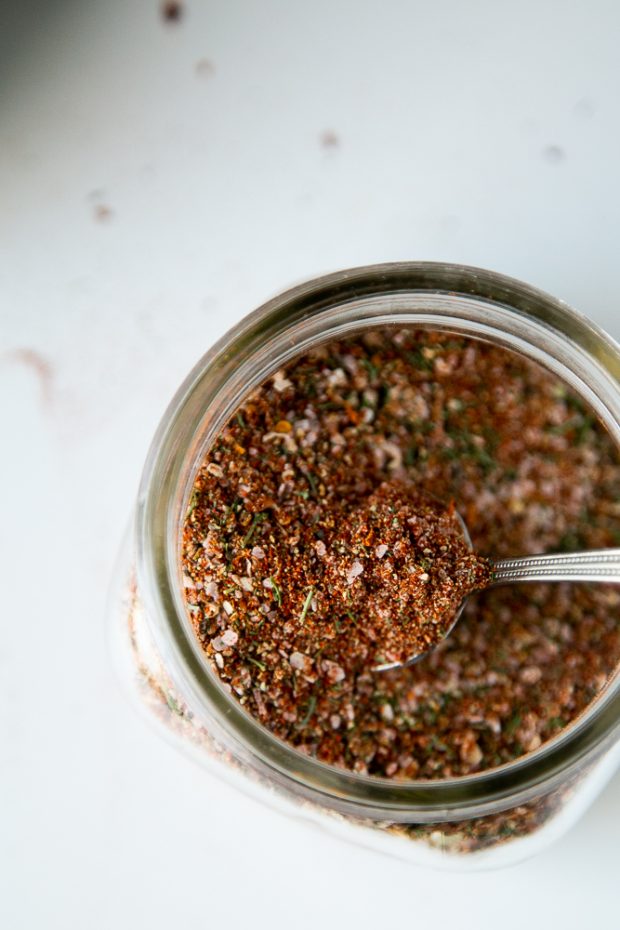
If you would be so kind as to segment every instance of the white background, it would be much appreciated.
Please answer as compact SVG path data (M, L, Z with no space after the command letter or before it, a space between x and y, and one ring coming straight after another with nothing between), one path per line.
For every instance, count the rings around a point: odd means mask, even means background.
M167 401L192 364L228 326L269 296L306 276L366 262L414 258L468 262L512 274L563 297L619 336L618 296L620 7L614 2L418 2L189 0L179 25L164 26L156 2L42 2L6 3L0 60L1 305L0 401L2 405L0 733L0 924L8 929L54 928L333 927L449 926L464 928L580 928L614 922L618 903L620 779L616 778L572 833L535 860L502 872L461 876L424 871L354 847L275 814L214 780L159 739L127 706L113 675L104 633L106 591L149 441ZM50 368L35 367L35 351Z

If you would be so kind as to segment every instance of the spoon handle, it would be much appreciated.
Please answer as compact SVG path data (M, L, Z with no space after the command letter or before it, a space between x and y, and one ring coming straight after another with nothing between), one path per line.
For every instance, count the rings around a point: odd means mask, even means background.
M593 581L611 583L620 583L620 548L545 555L537 555L518 558L496 560L492 561L493 578L490 586L518 582L567 581Z

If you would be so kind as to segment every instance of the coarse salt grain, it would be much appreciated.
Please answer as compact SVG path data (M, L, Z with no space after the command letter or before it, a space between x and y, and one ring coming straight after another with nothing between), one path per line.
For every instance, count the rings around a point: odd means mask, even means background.
M230 628L228 628L222 633L221 638L222 642L227 646L234 646L238 640L238 636L237 632Z
M535 733L526 744L523 748L528 752L532 752L540 747L542 740L539 734Z
M217 548L216 541L215 537L213 533L209 533L202 541L202 545L206 553L211 556L217 554Z
M234 607L227 600L223 602L222 606L226 613L230 616L234 611Z
M519 677L524 684L535 684L539 682L542 677L542 670L536 666L530 666L521 670Z
M252 693L260 716L266 716L266 710L264 702L261 694L259 689L255 688Z
M287 378L286 378L283 370L278 370L273 376L273 384L274 388L278 393L282 393L287 388L292 386L292 382Z
M473 734L468 735L461 746L460 753L462 761L473 767L479 764L483 757L482 751Z
M251 555L255 558L261 560L259 559L264 559L266 554L263 548L259 546L254 546L251 551Z
M348 380L345 371L341 368L337 368L327 372L326 376L326 380L330 386L346 385Z
M493 734L497 735L501 734L502 729L501 722L498 716L489 714L485 718L485 722Z
M294 453L298 448L297 444L291 434L275 431L271 431L263 434L263 442L270 442L274 440L282 441L287 451Z
M403 462L403 453L401 448L395 443L391 441L385 440L381 444L382 449L386 454L389 460L388 468L393 471L398 471L402 468Z
M207 472L215 477L219 478L223 477L224 472L222 467L218 464L214 462L210 462L206 467Z
M381 544L376 547L375 552L376 557L380 559L386 554L388 550L388 546L384 544Z
M312 663L311 659L306 655L300 652L296 651L289 656L289 663L293 669L304 671L310 668Z
M321 664L322 670L324 671L327 681L331 684L335 684L344 680L346 676L344 669L341 666L334 662L329 660L324 660Z
M351 585L357 577L363 573L364 567L359 560L355 560L351 567L348 571L346 576L347 584Z

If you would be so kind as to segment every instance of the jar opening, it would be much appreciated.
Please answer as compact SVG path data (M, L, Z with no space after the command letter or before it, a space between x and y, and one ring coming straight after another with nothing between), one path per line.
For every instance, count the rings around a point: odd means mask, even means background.
M601 747L616 728L620 707L618 675L580 717L556 737L513 762L477 773L448 779L399 782L338 769L306 756L279 740L246 713L222 687L197 642L181 596L179 534L198 464L218 433L245 398L261 382L311 347L365 331L391 327L437 330L495 343L539 363L571 387L600 417L616 444L620 445L620 399L614 377L620 370L617 348L591 325L547 296L510 280L476 270L441 266L390 266L345 273L295 289L255 313L206 356L180 391L159 432L146 469L140 497L139 528L141 547L141 569L154 602L152 613L157 617L158 635L184 682L242 749L256 755L265 766L323 796L335 795L356 806L396 819L422 811L420 819L431 819L437 810L462 809L464 803L481 812L502 797L526 799L539 792L542 781L549 789L585 756ZM374 282L375 293L359 296L360 282ZM457 278L468 285L457 292L448 288ZM409 273L409 288L402 287Z

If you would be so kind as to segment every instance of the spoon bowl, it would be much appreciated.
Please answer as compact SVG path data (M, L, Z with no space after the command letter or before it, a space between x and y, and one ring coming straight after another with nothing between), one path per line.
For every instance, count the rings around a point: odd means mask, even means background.
M403 663L396 662L386 663L374 667L373 671L380 672L387 671L398 668L408 667L416 663L430 654L440 643L436 643L427 650L412 656ZM473 545L468 528L464 520L457 510L455 515L461 527L464 539L470 551L473 551ZM441 641L449 635L458 621L464 609L467 599L465 597L455 612L453 620Z
M620 548L579 552L536 555L506 559L490 559L491 569L491 580L487 588L514 583L559 582L595 582L613 584L620 584ZM412 656L404 662L394 662L382 664L374 667L374 671L382 672L411 666L432 653L439 643L435 643L428 650ZM461 615L467 601L466 596L455 612L454 618L441 641L450 635ZM460 513L455 513L463 531L463 536L470 550L473 551L473 544L467 527Z

